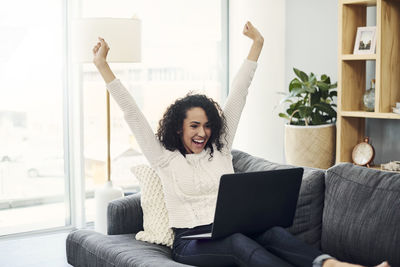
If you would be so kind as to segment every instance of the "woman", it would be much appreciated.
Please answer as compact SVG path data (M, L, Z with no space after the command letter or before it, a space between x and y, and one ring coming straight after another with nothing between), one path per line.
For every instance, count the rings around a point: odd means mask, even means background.
M151 128L130 94L112 72L106 60L109 48L104 39L99 38L100 42L93 48L94 62L107 85L109 91L123 111L127 122L138 142L145 156L161 178L170 224L175 234L175 238L172 252L174 260L182 263L200 266L224 266L228 265L257 266L355 266L338 261L305 244L280 227L275 227L257 236L246 236L239 233L217 240L184 240L179 237L183 235L195 234L210 231L213 220L219 181L222 174L233 173L231 150L234 137L241 113L245 104L248 89L257 66L257 62L263 46L263 37L251 23L247 22L242 33L253 41L247 58L242 65L233 82L232 89L223 110L211 99L203 95L189 95L177 101L168 108L159 124L157 135L153 133Z

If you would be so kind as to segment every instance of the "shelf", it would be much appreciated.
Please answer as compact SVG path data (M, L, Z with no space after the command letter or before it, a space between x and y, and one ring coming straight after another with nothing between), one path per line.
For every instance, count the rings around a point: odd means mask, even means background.
M342 4L348 4L359 5L372 6L376 6L377 2L376 0L341 0Z
M356 54L358 55L352 54L345 54L341 56L341 59L345 61L356 60L376 60L376 54L360 54L362 55Z
M374 165L369 168L373 169L387 172L400 173L400 171L395 171L383 170L381 166L379 165Z
M338 113L340 114L340 116L346 117L350 117L369 118L388 119L400 119L400 114L390 113L381 113L375 112L355 111L342 111Z

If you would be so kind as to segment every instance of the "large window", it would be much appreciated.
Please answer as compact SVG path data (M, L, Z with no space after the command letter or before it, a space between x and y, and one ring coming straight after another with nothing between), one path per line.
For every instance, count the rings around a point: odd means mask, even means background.
M65 56L63 42L65 33L63 23L63 0L21 0L19 1L7 1L7 6L2 6L0 22L0 78L1 82L0 91L0 235L64 226L69 223L66 201L65 186L67 179L64 170L64 128L63 123L64 57Z
M72 223L80 224L82 217L80 195L80 167L72 169L74 179L70 181L68 158L73 158L72 163L84 162L84 179L86 191L86 221L94 220L94 190L105 183L106 175L106 115L105 84L93 64L65 65L68 48L66 16L67 6L74 5L68 18L83 17L130 17L135 15L142 20L142 62L137 64L111 64L112 69L133 95L154 130L167 106L190 91L205 93L221 103L225 99L227 78L226 47L226 0L168 0L103 0L34 0L7 1L7 8L0 9L0 77L1 81L0 92L0 236L16 233L68 226ZM140 190L136 179L129 169L134 165L146 162L136 141L129 129L118 106L111 100L111 133L112 181L126 192L135 192ZM78 90L83 95L83 161L79 156L79 141L74 143L79 123L79 95ZM69 145L73 152L73 157L69 155ZM75 109L68 110L71 105Z
M226 81L225 42L223 35L226 24L223 20L223 2L212 0L201 1L193 0L122 0L114 1L112 7L107 0L87 0L82 2L82 17L130 17L135 14L142 20L142 63L136 64L114 64L110 66L117 76L129 90L144 113L155 132L164 111L175 99L182 97L190 91L205 93L220 102L224 99L226 92L225 88ZM83 65L84 119L84 148L86 175L86 200L87 220L92 221L94 216L93 197L93 190L98 186L103 185L106 178L106 125L105 84L93 65ZM124 120L123 115L116 103L112 99L111 108L111 155L112 173L111 178L116 185L121 187L128 192L135 192L139 190L138 182L130 170L133 165L146 162L136 141Z

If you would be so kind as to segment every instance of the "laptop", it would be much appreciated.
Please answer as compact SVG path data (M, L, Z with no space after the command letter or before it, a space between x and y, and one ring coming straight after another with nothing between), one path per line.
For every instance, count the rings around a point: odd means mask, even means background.
M226 174L221 177L220 182L213 225L211 233L207 233L183 236L182 239L216 239L230 235L234 233L241 233L249 235L263 232L274 226L288 227L292 225L296 209L303 173L303 168L286 169L243 173Z

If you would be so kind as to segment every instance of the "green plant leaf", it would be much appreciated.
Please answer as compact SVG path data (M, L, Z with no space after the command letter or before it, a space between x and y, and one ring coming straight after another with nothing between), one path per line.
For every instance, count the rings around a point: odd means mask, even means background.
M289 92L290 92L295 88L300 88L302 87L302 83L296 78L295 78L290 82L289 87Z
M327 90L322 90L321 93L321 102L327 101L326 100L329 96L329 91Z
M336 119L336 115L337 115L335 110L330 106L332 105L323 102L313 105L319 110L327 114L331 117L335 117Z
M338 88L337 87L337 82L335 82L335 83L330 85L330 89Z
M299 108L297 107L299 107L303 104L299 101L297 102L296 102L290 105L290 108L294 110L293 111L297 109Z
M316 92L317 90L318 89L314 86L307 86L306 88L305 86L305 91L306 91L312 94Z
M322 92L318 91L313 94L311 94L311 106L314 106L315 104L320 102L321 100L320 101L321 97L321 93Z
M331 84L330 77L325 74L324 74L322 75L321 76L321 81L328 84Z
M279 113L279 117L285 118L285 119L289 120L290 119L288 115L283 113Z
M330 89L330 85L326 83L321 81L317 81L317 85L320 89L321 90L326 90L326 91Z
M290 95L287 95L286 97L279 101L281 102L279 103L280 105L287 102L292 103L294 102L290 99L294 96Z
M287 99L283 102L288 103L293 103L293 100L289 99Z
M312 122L313 125L319 125L323 124L325 120L324 120L323 116L320 113L316 112L318 113L313 113L311 114Z
M310 86L315 86L316 82L317 82L317 78L314 73L311 73L309 78L309 82Z
M309 79L307 75L307 74L302 71L295 68L293 68L293 69L295 73L303 82L307 82Z
M297 97L301 97L301 94L307 92L302 88L294 88L286 97L281 100L280 101L280 105L286 102L293 102L292 98ZM298 99L297 102L299 101Z
M290 110L290 112L288 112L289 117L292 116L293 113L293 118L295 118L300 119L301 117L299 113L300 112L294 112L298 109L294 109Z
M304 118L310 117L312 113L312 107L306 106L302 106L300 107L299 108L299 112L301 117Z
M336 121L336 117L331 117L326 115L322 116L324 117L324 124L331 123L335 122Z
M290 106L286 111L287 115L289 116L297 109L293 106L297 103L294 103L290 105Z
M337 91L330 91L329 93L329 97L334 98L332 97L337 97Z
M296 88L292 89L292 90L290 94L290 97L299 97L301 94L306 92L307 91L303 88Z

